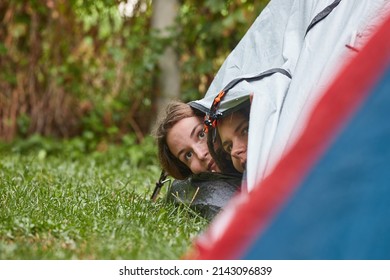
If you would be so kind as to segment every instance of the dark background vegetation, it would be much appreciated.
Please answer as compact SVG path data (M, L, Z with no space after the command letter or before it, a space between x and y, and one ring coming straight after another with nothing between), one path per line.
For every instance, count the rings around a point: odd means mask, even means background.
M167 46L173 46L179 58L181 86L180 100L186 101L202 97L225 58L236 45L268 1L242 0L180 0L176 23L170 30L169 37L163 37L151 27L153 1L139 0L131 17L121 17L117 9L121 1L43 0L11 0L0 2L0 139L7 142L29 138L34 135L53 138L69 139L77 137L89 143L90 150L105 150L105 143L116 143L126 135L132 135L135 143L141 142L150 132L157 112L156 101L161 92L156 82L160 72L157 61Z

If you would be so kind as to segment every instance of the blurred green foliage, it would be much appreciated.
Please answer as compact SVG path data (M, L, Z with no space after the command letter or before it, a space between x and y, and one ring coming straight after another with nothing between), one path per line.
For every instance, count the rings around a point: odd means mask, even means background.
M182 85L182 99L186 101L202 97L223 61L238 42L268 1L240 0L181 0L176 25L170 31L170 36L162 38L151 26L152 0L139 0L133 11L133 17L123 17L117 10L121 1L45 0L26 1L13 0L0 3L0 76L0 139L11 140L17 137L26 137L36 134L52 137L69 138L76 136L87 139L95 148L106 142L120 142L123 135L134 133L139 143L149 132L153 118L158 89L155 81L158 74L158 59L167 45L174 46L179 55Z

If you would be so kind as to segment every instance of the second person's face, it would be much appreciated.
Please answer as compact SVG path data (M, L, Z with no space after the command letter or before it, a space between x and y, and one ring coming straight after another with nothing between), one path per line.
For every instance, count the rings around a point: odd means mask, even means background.
M176 123L170 130L167 135L167 141L168 147L172 154L187 166L194 174L198 174L202 172L218 172L220 171L210 154L207 145L207 136L203 129L204 127L202 120L196 116L185 118Z
M246 169L247 153L248 134L249 124L248 120L241 114L232 114L219 121L218 126L217 126L223 149L231 156L233 164L236 170L242 173Z

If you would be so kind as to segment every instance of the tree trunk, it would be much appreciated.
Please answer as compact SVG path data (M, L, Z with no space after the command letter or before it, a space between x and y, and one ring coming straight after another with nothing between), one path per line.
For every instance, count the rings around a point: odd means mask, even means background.
M178 55L172 46L168 46L165 50L159 61L159 75L157 81L157 94L155 102L157 116L163 112L168 102L175 99L179 99L180 95L180 72L178 59ZM175 19L177 15L179 5L178 0L153 0L152 27L160 31L161 36L170 36L169 32L167 29L175 24ZM157 119L151 119L152 123L150 127L152 127Z

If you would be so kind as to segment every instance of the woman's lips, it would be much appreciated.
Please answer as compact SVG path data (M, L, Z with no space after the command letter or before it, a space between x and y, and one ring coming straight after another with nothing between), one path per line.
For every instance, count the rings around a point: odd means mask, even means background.
M211 160L208 165L208 170L211 172L215 172L216 170L216 165L214 161L212 160Z

